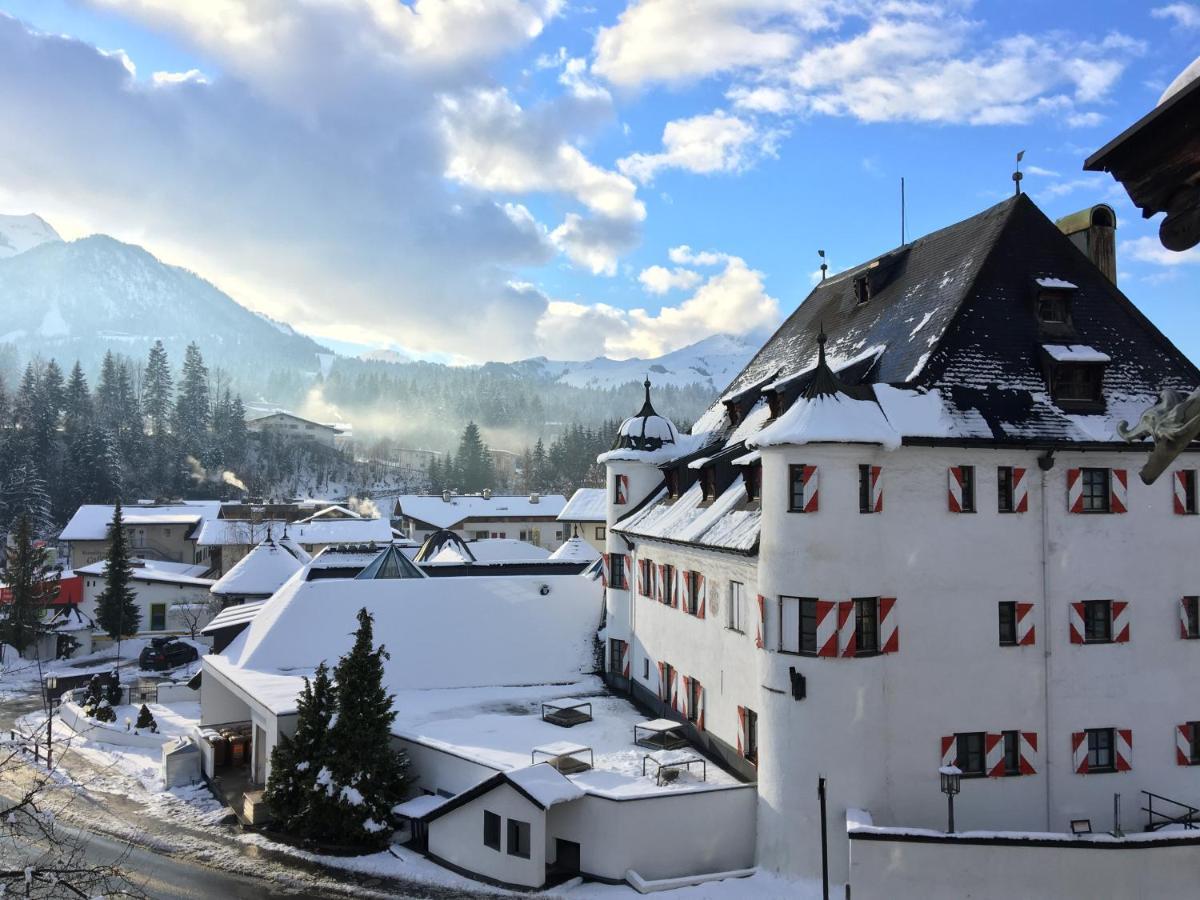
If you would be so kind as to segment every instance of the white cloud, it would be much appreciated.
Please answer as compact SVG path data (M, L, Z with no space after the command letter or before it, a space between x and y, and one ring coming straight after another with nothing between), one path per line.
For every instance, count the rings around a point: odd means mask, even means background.
M668 257L672 262L683 265L692 265L708 267L718 265L727 262L730 258L727 254L711 251L694 251L689 245L679 245L668 250Z
M1060 173L1056 171L1048 169L1035 165L1029 165L1024 170L1026 174L1043 177L1059 177Z
M643 183L652 181L657 172L665 168L677 168L700 174L742 171L763 155L774 155L778 136L774 131L761 131L754 123L718 110L712 113L668 122L664 128L662 139L663 151L658 153L637 153L619 160L617 165L621 172Z
M717 333L758 335L777 325L780 317L778 301L765 292L762 273L749 268L740 257L721 255L725 267L707 278L691 296L677 305L661 307L656 313L643 309L622 310L601 304L590 306L574 302L551 301L537 325L536 333L546 352L553 353L550 348L568 348L576 358L603 354L618 358L659 356Z
M653 265L642 270L638 276L638 280L648 293L661 295L677 289L689 289L696 286L703 280L703 276L693 270L677 267L671 269L658 265Z
M550 241L571 260L596 275L612 276L616 274L619 257L635 246L639 238L639 230L635 223L625 219L604 217L585 218L575 213L567 213L563 223L549 233Z
M1178 2L1159 7L1153 8L1150 13L1152 17L1162 19L1170 19L1179 27L1187 29L1200 28L1200 7L1190 3Z
M155 71L152 75L152 83L156 86L165 86L190 83L207 84L209 79L199 70L194 68L184 72Z
M1200 264L1200 248L1194 248L1181 252L1170 251L1163 247L1157 238L1148 236L1120 242L1119 257L1153 265L1171 267L1185 265Z

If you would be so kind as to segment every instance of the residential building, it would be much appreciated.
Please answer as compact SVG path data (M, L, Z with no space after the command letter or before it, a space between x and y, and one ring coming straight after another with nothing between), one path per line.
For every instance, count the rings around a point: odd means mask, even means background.
M555 550L567 536L557 517L566 503L565 496L532 494L525 496L505 496L486 491L480 494L461 495L447 491L439 495L400 495L396 499L393 517L405 537L421 543L433 533L443 529L453 531L465 540L496 539L514 539L534 544L549 550Z
M220 501L178 501L170 503L140 502L122 506L122 512L128 543L134 554L141 558L209 567L209 550L196 544L196 537L201 525L218 517L221 506ZM68 544L69 567L78 569L101 560L106 556L110 542L109 536L114 510L112 505L87 504L79 507L60 534L58 539Z
M140 615L140 626L136 633L140 636L154 636L168 634L187 634L194 630L198 633L216 611L209 592L215 581L203 576L209 571L207 566L136 558L132 562L133 574L130 583ZM106 560L76 569L76 574L82 578L83 598L78 609L85 616L95 622L98 598L105 586Z
M1021 195L819 283L687 435L650 403L623 424L612 452L606 453L608 514L605 665L609 685L684 726L693 742L758 784L757 863L765 869L813 879L821 874L822 825L816 777L826 779L830 876L847 881L851 846L843 823L865 809L877 826L943 830L947 820L938 769L956 765L964 774L955 809L960 830L1067 833L1076 819L1107 830L1116 797L1131 818L1147 791L1194 804L1200 793L1200 708L1180 675L1200 666L1198 452L1187 450L1161 481L1147 486L1135 476L1148 446L1122 441L1119 422L1136 419L1164 388L1188 392L1200 373L1117 288L1107 267L1115 242L1115 213L1102 206L1059 227ZM1079 896L1061 876L1045 896Z
M328 506L297 520L239 519L219 518L205 522L195 535L197 547L205 551L219 576L226 574L255 547L272 536L295 546L311 556L332 545L341 544L389 544L395 535L387 518L365 518L341 506Z
M605 553L606 543L607 517L608 504L605 488L578 488L557 517L564 527L564 533L567 538L578 536L587 542L600 554Z
M271 434L289 441L310 441L332 448L337 444L337 440L347 429L343 426L316 422L283 410L275 410L259 415L248 417L246 421L247 430L259 434Z

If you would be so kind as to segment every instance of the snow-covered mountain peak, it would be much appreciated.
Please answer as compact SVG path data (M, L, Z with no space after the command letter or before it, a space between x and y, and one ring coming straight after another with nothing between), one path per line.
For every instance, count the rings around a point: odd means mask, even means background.
M8 215L0 214L0 259L17 255L42 244L63 241L55 229L39 216L33 213L24 215Z

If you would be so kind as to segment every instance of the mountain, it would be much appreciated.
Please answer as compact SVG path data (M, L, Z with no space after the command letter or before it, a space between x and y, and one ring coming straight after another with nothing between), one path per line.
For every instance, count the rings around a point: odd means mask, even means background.
M758 347L758 342L732 335L718 334L656 358L615 360L604 357L578 362L554 361L543 358L528 360L521 364L541 371L557 382L577 387L607 389L633 382L642 382L647 376L654 385L681 387L696 384L707 386L715 392L723 390L744 367Z
M45 243L62 242L61 238L52 226L35 214L26 215L0 215L0 259L11 257Z
M92 372L108 348L142 362L155 339L162 339L175 366L182 362L184 347L193 340L199 344L210 367L218 366L257 385L274 369L302 373L327 372L333 356L327 349L284 324L248 310L195 273L162 262L142 248L100 234L64 243L49 225L36 216L0 217L0 250L7 247L17 251L0 257L0 342L14 344L25 357L36 352L68 366L77 358Z

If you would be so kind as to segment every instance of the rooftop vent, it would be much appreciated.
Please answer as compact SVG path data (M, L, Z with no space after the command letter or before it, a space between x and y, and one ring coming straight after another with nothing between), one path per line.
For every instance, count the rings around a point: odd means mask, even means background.
M1115 211L1108 204L1098 204L1057 220L1056 225L1100 270L1114 285L1117 280L1116 266L1115 233L1117 225Z
M532 504L536 504L540 502L540 495L536 492L532 492L529 496L529 502Z
M444 490L442 493L442 498L443 502L449 503L451 500L451 492L448 490Z
M492 491L489 487L482 490L482 495L483 499L488 500L492 499Z

